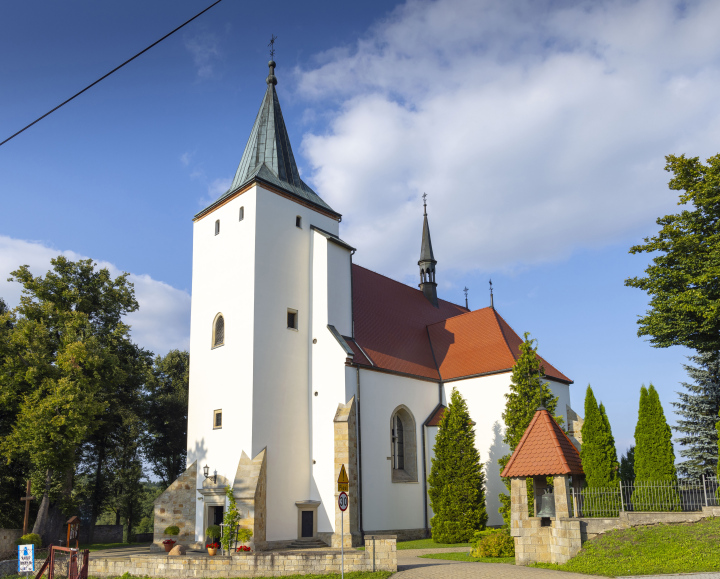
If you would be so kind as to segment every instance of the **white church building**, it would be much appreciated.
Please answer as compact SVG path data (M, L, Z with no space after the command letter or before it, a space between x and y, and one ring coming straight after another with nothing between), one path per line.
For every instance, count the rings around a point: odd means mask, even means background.
M496 461L508 451L502 440L502 413L521 339L492 306L474 311L437 297L436 270L427 213L423 216L418 289L358 266L354 249L340 235L341 214L324 202L299 176L276 92L275 64L271 60L266 92L232 184L226 193L194 217L187 471L162 494L155 506L155 543L159 546L165 527L174 524L181 528L180 543L204 546L206 527L221 522L226 506L225 487L231 485L242 516L241 526L252 528L255 550L277 547L300 541L340 545L337 480L344 463L350 478L350 505L344 517L346 546L361 544L363 534L396 533L399 539L428 536L432 514L426 490L437 426L453 387L458 389L467 402L477 432L476 445L486 466L488 525L502 525L497 495L504 490ZM559 400L557 410L571 426L575 417L570 408L570 379L544 359L545 379Z

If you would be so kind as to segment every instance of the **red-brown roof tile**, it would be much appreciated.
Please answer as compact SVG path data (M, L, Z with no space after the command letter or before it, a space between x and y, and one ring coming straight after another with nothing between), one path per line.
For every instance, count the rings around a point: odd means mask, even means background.
M547 476L565 474L584 474L579 453L576 448L547 410L539 409L534 416L501 475L501 477Z
M520 354L519 348L523 340L493 308L488 307L461 315L430 325L428 329L434 354L443 381L461 377L495 372L512 369ZM542 358L538 357L543 365L546 377L570 383L570 379Z
M446 410L446 406L439 404L433 411L425 423L426 426L438 426Z
M377 368L437 380L446 380L487 373L510 371L519 357L522 340L492 307L470 312L465 308L440 299L438 309L427 300L421 291L361 267L353 263L353 310L355 343L347 342L356 354L354 361L359 364L372 364ZM573 381L540 357L547 377L569 383ZM361 353L358 344L367 356Z

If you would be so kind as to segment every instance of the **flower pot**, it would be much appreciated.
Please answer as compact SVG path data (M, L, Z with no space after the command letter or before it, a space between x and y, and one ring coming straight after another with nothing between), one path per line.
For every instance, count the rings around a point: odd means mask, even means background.
M215 548L208 548L208 555L211 556L215 556L217 551L217 549Z
M165 548L165 552L170 552L174 546L175 544L176 543L171 543L169 544L163 544L164 548Z

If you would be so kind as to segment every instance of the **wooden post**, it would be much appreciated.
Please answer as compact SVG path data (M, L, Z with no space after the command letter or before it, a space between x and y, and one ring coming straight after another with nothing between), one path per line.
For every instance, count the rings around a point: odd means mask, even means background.
M31 481L28 479L26 487L26 496L21 498L20 500L25 502L25 510L23 526L23 536L28 533L29 519L29 512L30 502L36 498L30 495L31 489Z

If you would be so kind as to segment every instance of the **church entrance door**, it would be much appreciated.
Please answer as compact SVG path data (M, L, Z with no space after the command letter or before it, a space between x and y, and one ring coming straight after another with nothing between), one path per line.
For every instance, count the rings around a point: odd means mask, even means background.
M206 521L205 529L212 525L220 525L223 523L224 513L224 505L208 505L206 515L205 521Z

